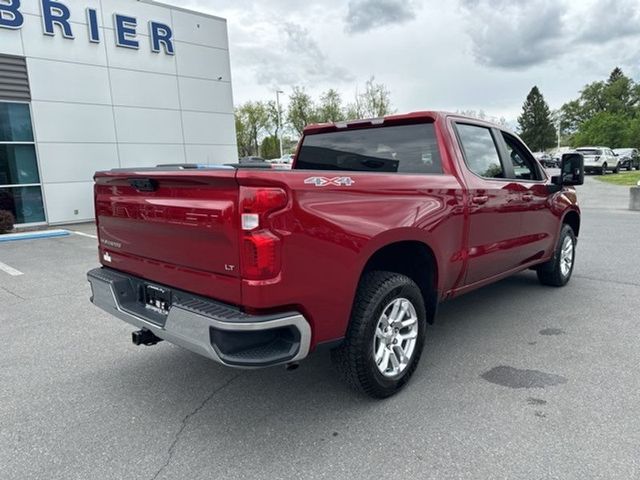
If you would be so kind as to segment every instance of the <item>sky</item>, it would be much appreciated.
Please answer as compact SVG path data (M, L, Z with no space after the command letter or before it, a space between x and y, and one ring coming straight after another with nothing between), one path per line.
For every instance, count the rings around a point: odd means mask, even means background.
M273 100L279 88L289 94L294 86L302 86L315 96L330 88L336 88L349 103L371 75L390 89L394 108L400 113L421 110L482 110L488 115L514 122L531 87L537 84L553 110L577 96L584 85L593 81L606 79L613 68L619 66L634 79L640 78L640 0L327 0L314 2L293 0L163 0L170 3L224 17L228 22L234 101L236 105L249 100Z

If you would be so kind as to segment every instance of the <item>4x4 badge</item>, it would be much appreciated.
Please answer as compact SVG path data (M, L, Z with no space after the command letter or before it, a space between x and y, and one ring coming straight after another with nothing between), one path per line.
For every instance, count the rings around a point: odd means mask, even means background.
M339 186L350 186L356 183L352 178L348 177L335 177L331 178L323 177L311 177L306 179L305 179L304 183L307 184L314 185L317 187L322 187L330 185Z

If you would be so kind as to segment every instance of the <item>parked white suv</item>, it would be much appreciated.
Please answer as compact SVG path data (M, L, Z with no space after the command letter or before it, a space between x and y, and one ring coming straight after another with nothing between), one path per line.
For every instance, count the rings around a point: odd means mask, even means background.
M620 160L609 147L582 147L575 150L584 156L584 162L585 172L596 172L602 175L606 174L607 169L614 173L618 173L620 169Z

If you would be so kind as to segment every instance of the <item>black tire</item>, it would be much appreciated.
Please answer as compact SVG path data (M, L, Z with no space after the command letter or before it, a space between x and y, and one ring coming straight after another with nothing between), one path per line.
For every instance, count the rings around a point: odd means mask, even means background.
M577 239L573 230L569 225L563 225L554 254L553 258L549 261L537 268L537 275L541 284L550 286L561 287L566 285L569 281L572 275L574 269L575 263ZM564 243L567 237L571 240L573 246L571 262L571 266L567 274L563 274L561 266L562 258L561 254Z
M607 166L605 163L600 169L599 171L600 175L604 175L606 174Z
M614 174L618 174L620 170L619 164L618 166L617 164L613 171Z
M627 171L633 171L633 164L630 162L627 167Z
M341 346L332 351L332 361L342 376L351 387L373 398L386 398L396 393L406 385L418 365L424 345L426 325L427 327L425 305L421 290L410 278L396 273L380 271L373 271L364 275L358 287L349 325L345 340ZM385 377L379 370L375 360L374 349L374 340L378 323L385 309L393 300L399 298L408 299L413 305L417 315L417 337L415 346L406 367L395 377Z

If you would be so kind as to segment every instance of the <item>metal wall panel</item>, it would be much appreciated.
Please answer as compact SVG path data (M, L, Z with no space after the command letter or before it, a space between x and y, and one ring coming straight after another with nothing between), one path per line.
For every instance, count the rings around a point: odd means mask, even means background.
M0 55L0 100L17 101L30 101L31 97L26 62L24 58L5 55Z
M160 163L225 163L237 161L237 156L226 20L175 8L145 0L61 0L71 11L71 26L75 39L64 38L58 25L53 36L43 34L39 0L22 0L21 10L26 21L20 30L0 29L0 59L8 58L14 69L17 61L21 70L5 74L7 60L0 65L0 100L31 102L31 107L48 223L56 224L88 220L93 217L92 175L95 171L119 167L150 166ZM137 17L136 33L141 47L137 50L115 46L113 12ZM175 56L151 52L148 23L151 19L171 26L174 34ZM97 9L101 43L91 43L88 37L86 7ZM19 91L15 91L16 72L22 84Z

